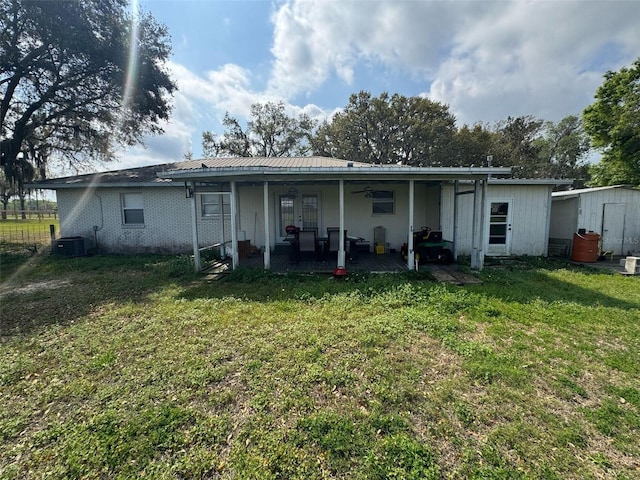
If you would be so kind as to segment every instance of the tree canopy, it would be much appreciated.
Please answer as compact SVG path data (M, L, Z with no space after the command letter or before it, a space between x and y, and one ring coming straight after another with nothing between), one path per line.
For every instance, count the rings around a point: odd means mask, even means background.
M379 164L402 164L412 166L456 166L487 165L487 157L492 156L494 166L513 166L513 176L523 178L577 178L577 185L584 185L587 174L584 159L589 150L589 142L578 116L569 116L556 123L529 116L510 117L493 125L477 124L458 128L448 106L422 97L405 97L401 95L384 93L377 97L366 91L351 95L344 109L325 121L314 131L315 123L304 115L298 117L286 115L284 103L253 104L251 108L251 116L246 128L227 113L223 122L224 132L221 136L209 131L203 132L203 149L206 156L279 156L312 154Z
M27 161L43 174L50 156L56 154L72 163L88 159L111 160L114 144L131 145L141 142L143 135L161 133L159 121L168 119L170 111L170 96L176 88L163 66L170 52L170 43L166 27L156 22L149 13L129 12L127 0L59 0L54 2L45 0L0 0L0 163L8 179L15 181L20 174L21 159Z
M274 103L268 102L264 104L252 104L250 111L250 119L247 123L247 128L243 129L239 121L226 113L223 122L226 131L220 136L210 131L203 132L203 151L205 156L273 157L294 156L306 156L310 151L309 139L315 126L315 122L306 114L294 115L288 115L282 102Z
M631 184L640 186L640 57L629 67L623 67L617 72L608 71L604 76L604 82L596 91L594 103L586 108L583 113L584 128L591 138L592 144L603 151L601 162L592 168L592 183L596 185Z
M319 128L312 142L315 154L350 159L370 163L398 163L427 166L446 164L450 157L447 151L455 131L455 118L449 111L448 106L422 97L406 97L398 94L390 95L384 92L378 97L374 97L368 92L362 91L351 96L346 107L329 121L325 121Z

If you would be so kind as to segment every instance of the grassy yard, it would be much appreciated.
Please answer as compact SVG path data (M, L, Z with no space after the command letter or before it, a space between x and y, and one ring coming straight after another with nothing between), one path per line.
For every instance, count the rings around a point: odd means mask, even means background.
M155 257L94 257L73 259L2 256L0 390L0 478L87 478L388 479L640 478L640 279L534 260L487 268L481 275L484 284L461 287L438 285L424 275L354 276L345 283L315 276L279 277L244 271L210 284L192 275L186 259Z

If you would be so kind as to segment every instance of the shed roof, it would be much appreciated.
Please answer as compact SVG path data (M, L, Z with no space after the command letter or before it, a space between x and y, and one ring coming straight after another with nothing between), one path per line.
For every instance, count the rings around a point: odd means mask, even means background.
M579 189L563 191L553 192L552 195L555 198L567 198L576 197L581 195L610 190L615 189L623 189L632 190L640 192L640 189L635 188L629 185L616 185L612 186L608 186Z

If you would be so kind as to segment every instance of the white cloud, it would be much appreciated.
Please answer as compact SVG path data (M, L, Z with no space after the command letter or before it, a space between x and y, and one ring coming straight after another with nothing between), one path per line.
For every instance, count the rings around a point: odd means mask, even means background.
M640 37L637 33L637 19L640 15L640 4L636 2L490 2L334 1L312 2L291 0L281 4L273 15L274 35L272 50L274 62L269 91L285 97L320 89L334 74L357 91L361 86L353 85L355 68L368 61L381 65L380 75L392 73L409 75L429 85L427 95L450 105L463 122L495 120L511 115L530 114L550 119L557 119L567 114L579 113L590 100L602 79L603 69L615 69L632 61L640 50ZM616 50L616 57L607 57L607 50Z
M126 153L126 164L141 162L145 164L179 160L190 147L198 156L201 130L208 129L221 131L220 124L225 112L242 120L247 119L251 104L284 100L290 113L306 113L317 119L325 118L344 105L332 105L329 112L315 105L291 105L290 100L298 95L312 92L320 95L336 80L356 91L370 89L367 79L357 78L358 69L368 65L381 77L388 77L389 91L412 95L394 88L394 79L410 78L415 89L424 95L450 105L460 122L496 121L509 116L530 114L545 119L557 120L566 115L579 113L591 100L605 70L615 70L632 62L640 51L640 38L636 26L640 13L640 3L632 1L608 2L561 1L508 2L500 1L322 1L287 0L275 4L273 15L272 58L259 60L263 63L272 60L272 70L265 89L255 87L262 79L254 76L253 65L225 64L200 75L174 61L168 65L179 89L174 98L174 111L162 138L147 139L147 149L135 148ZM207 65L207 46L193 44L202 50L202 65Z

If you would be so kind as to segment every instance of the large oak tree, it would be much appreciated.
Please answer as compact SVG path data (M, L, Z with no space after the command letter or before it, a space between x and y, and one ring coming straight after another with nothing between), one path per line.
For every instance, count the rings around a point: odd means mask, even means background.
M130 11L126 0L59 0L55 1L23 0L0 0L0 163L7 177L15 182L20 174L22 160L28 161L43 175L50 156L57 155L71 162L112 159L114 145L131 145L141 142L144 135L160 133L159 121L168 119L170 111L170 96L176 88L164 66L170 52L170 43L166 27L156 22L150 14Z
M455 131L455 118L449 111L448 106L422 97L406 97L398 94L390 95L383 93L378 97L373 96L368 92L362 91L351 96L348 105L330 120L323 123L312 140L315 154L355 160L370 163L402 163L406 165L421 166L449 165L451 157L448 151Z

